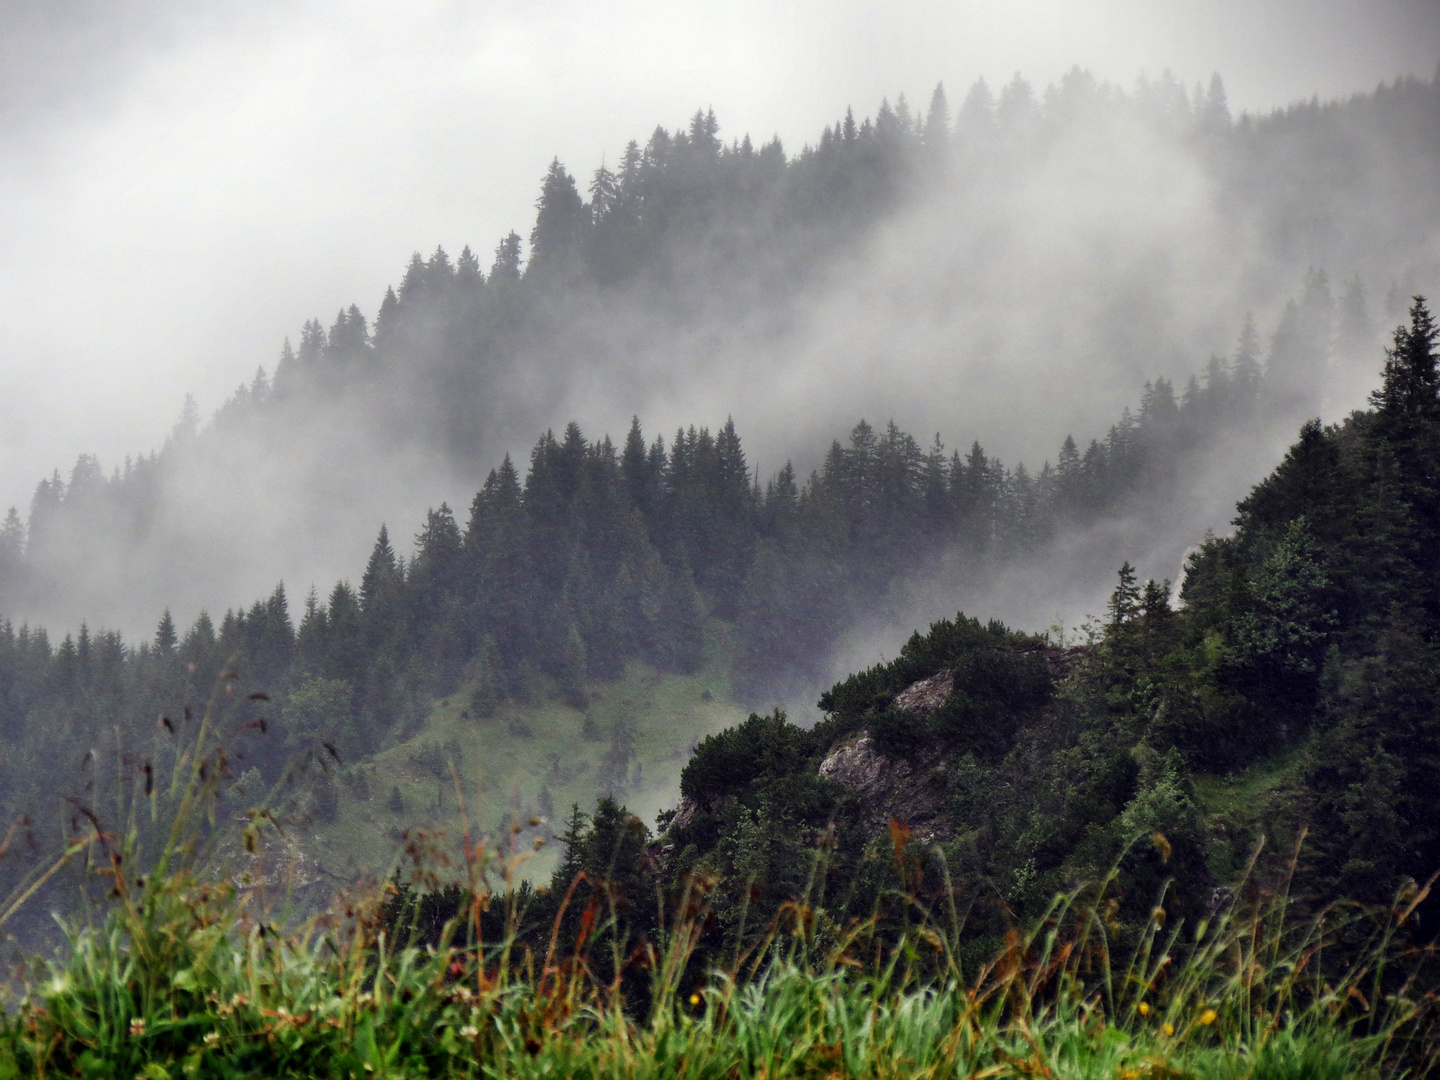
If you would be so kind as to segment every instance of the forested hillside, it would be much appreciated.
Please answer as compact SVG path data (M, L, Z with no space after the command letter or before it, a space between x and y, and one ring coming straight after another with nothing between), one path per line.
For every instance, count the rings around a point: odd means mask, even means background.
M655 832L611 795L564 815L563 856L546 888L511 893L506 920L525 948L579 953L602 984L616 977L632 1002L648 1000L642 952L687 905L705 905L677 981L694 985L728 957L764 955L784 932L831 949L858 935L884 949L938 919L961 968L975 970L1015 931L1054 912L1054 897L1106 891L1106 932L1138 949L1170 922L1194 935L1277 901L1318 915L1340 901L1360 901L1410 924L1416 942L1431 937L1437 914L1426 884L1440 868L1440 830L1428 795L1440 782L1436 640L1440 611L1434 564L1440 539L1440 335L1422 297L1415 300L1408 325L1397 328L1371 408L1334 425L1307 424L1281 464L1241 502L1233 536L1207 538L1193 553L1178 593L1122 564L1104 619L1078 639L1025 633L960 614L913 635L894 660L852 675L821 696L825 719L807 730L775 710L702 740L681 772L679 806L660 814ZM416 873L386 904L387 925L437 943L447 921L467 911L464 888L423 892L434 873L417 853ZM1354 928L1337 939L1337 957L1367 939ZM1344 968L1315 955L1327 974Z
M38 861L111 778L149 784L216 684L243 700L233 802L271 806L320 829L351 813L369 822L346 842L350 870L378 869L382 844L422 797L438 825L456 810L434 786L451 760L467 780L487 777L496 805L553 819L553 795L663 798L689 747L746 706L810 700L833 674L836 651L857 628L914 624L914 593L965 597L1026 575L1041 594L1087 577L1090 563L1129 551L1149 565L1171 566L1263 451L1277 426L1292 431L1347 379L1402 282L1430 273L1424 230L1386 226L1386 261L1349 212L1384 195L1422 211L1439 188L1418 182L1440 168L1434 132L1440 86L1408 79L1343 103L1303 105L1262 118L1230 118L1219 81L1192 93L1165 79L1124 93L1076 72L1040 99L1018 78L995 98L979 83L953 118L941 89L919 119L901 101L860 122L848 115L798 154L720 137L713 113L629 146L614 170L599 168L585 193L558 161L546 172L528 245L508 234L487 271L472 250L415 258L371 321L351 304L326 328L312 319L270 378L262 371L205 425L190 405L164 449L107 476L93 456L39 484L26 521L13 510L0 533L0 600L17 615L0 626L0 810L34 840L26 858ZM1268 323L1264 337L1229 290L1169 323L1155 294L1136 292L1128 316L1061 335L1060 306L1027 300L1053 361L1082 367L1113 346L1139 367L1129 407L1073 437L1024 412L1003 418L1006 436L1050 448L1038 464L1004 463L972 436L951 448L940 436L799 408L792 431L740 434L736 422L597 438L577 421L540 437L521 464L499 448L548 426L558 407L604 382L621 399L725 375L794 385L808 369L754 368L740 353L771 350L834 309L837 276L860 275L874 251L933 215L923 232L954 238L965 213L989 214L1007 185L1038 183L1077 152L1111 168L1136 134L1200 169L1235 236L1262 237L1284 265L1318 256L1302 274L1235 268ZM377 496L405 506L439 478L474 499L435 507L304 596L293 578L235 609L194 598L287 562L294 550L363 551L368 542L345 535L359 513L372 537ZM1231 696L1299 675L1265 665L1164 701L1176 753L1226 755ZM1316 189L1313 162L1365 151L1384 165ZM942 368L916 411L975 417ZM81 615L54 636L19 613L52 605ZM109 619L145 604L153 635L127 640ZM1029 854L1007 872L1047 889L1058 869ZM1309 723L1257 706L1283 744ZM779 468L755 463L753 439L792 456ZM1176 339L1202 323L1223 357ZM819 373L806 391L818 399L844 380ZM875 307L869 328L888 329L894 311ZM1194 559L1219 559L1231 541L1215 542ZM924 259L913 281L938 288ZM1000 278L1017 264L991 249ZM1332 286L1325 261L1353 276Z
M724 415L742 386L769 384L771 404L750 402L749 445L763 447L762 488L787 457L800 463L797 491L832 435L859 416L910 418L924 455L936 429L957 445L1003 437L1033 462L1049 455L1066 430L1101 432L1145 380L1182 383L1212 352L1227 353L1248 307L1259 331L1243 353L1269 373L1266 406L1225 447L1268 455L1273 431L1287 432L1356 386L1357 362L1436 271L1431 230L1440 175L1440 87L1407 79L1342 102L1302 104L1263 116L1231 117L1220 81L1190 91L1166 76L1124 91L1077 71L1041 93L1018 77L995 94L979 82L954 112L939 88L918 116L901 99L862 119L849 112L797 153L772 140L724 139L712 111L628 145L612 164L578 177L556 160L544 175L529 235L415 258L372 312L347 301L334 318L310 320L267 375L263 369L206 423L190 404L164 448L120 465L85 455L38 486L27 516L12 514L0 538L0 602L12 617L76 630L81 620L134 633L166 605L189 619L256 592L278 577L303 585L340 576L364 554L357 537L474 490L494 462L572 415L590 430L616 429L632 414ZM1177 206L1177 219L1137 218L1124 198ZM1107 401L1104 411L1071 418L1076 401ZM1197 483L1205 467L1188 466L1181 479Z
M1058 536L1108 518L1146 515L1194 457L1250 420L1265 393L1246 332L1233 365L1218 363L1178 401L1166 380L1147 386L1137 416L1128 414L1082 453L1072 437L1063 441L1056 466L1007 468L975 443L964 456L935 442L927 449L892 423L881 433L862 420L803 481L789 464L762 487L752 472L733 422L646 439L637 418L619 447L607 437L588 441L576 423L538 439L523 478L508 457L492 471L461 520L444 504L427 515L409 560L399 557L384 526L362 572L292 606L283 584L249 606L179 627L165 611L151 640L127 644L117 632L81 630L53 644L44 628L0 624L0 735L5 741L3 808L8 817L50 818L90 782L96 758L158 761L184 716L197 715L221 671L233 670L268 726L235 761L248 799L273 789L273 797L329 818L336 812L327 763L357 764L400 745L429 746L431 713L457 700L461 727L481 735L483 750L465 771L474 776L520 721L493 723L500 706L558 700L580 710L637 662L663 674L691 675L702 665L707 625L727 641L711 664L742 701L767 703L786 690L807 694L824 677L835 640L909 575L942 566L977 577L1044 551ZM623 718L586 736L615 745L617 754L580 794L624 794L631 764ZM650 780L672 785L677 761Z
M1169 582L1138 581L1126 562L1103 622L1078 643L1030 635L960 615L913 636L894 661L854 675L823 695L824 722L804 731L781 715L759 716L703 742L683 772L680 812L662 821L659 857L671 881L695 872L718 875L725 934L758 927L825 874L824 901L832 916L906 918L895 900L909 879L898 846L907 842L936 904L952 886L972 909L970 926L982 940L1043 911L1053 895L1118 869L1118 917L1143 925L1155 904L1193 923L1214 916L1258 852L1252 887L1287 887L1298 901L1319 906L1342 897L1378 904L1419 902L1425 937L1435 924L1434 902L1418 889L1440 869L1440 831L1430 796L1440 782L1436 639L1440 616L1434 563L1440 546L1440 384L1436 325L1420 298L1397 333L1371 408L1332 426L1308 423L1280 466L1241 502L1233 536L1208 538L1189 559L1176 606Z

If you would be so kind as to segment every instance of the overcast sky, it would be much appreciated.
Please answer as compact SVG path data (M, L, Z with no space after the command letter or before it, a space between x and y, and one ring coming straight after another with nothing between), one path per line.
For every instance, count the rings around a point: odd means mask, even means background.
M2 0L0 17L0 505L27 504L35 480L87 450L107 465L160 444L190 390L206 416L312 314L326 321L352 300L372 317L385 285L397 279L411 251L473 244L486 264L497 238L512 227L528 233L539 177L553 155L582 175L657 124L680 125L697 106L714 106L726 137L779 135L793 151L852 103L860 114L902 91L919 104L942 79L956 100L979 75L997 87L1019 70L1040 87L1076 63L1123 86L1168 68L1188 84L1222 73L1236 111L1349 93L1408 72L1429 79L1440 59L1440 0L1169 0L970 0L966 2L636 2L420 3L251 0L243 5L125 0Z

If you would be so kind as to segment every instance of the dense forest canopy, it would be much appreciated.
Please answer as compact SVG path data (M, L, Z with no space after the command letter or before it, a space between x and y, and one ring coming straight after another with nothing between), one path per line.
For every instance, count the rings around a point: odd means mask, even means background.
M1147 379L1183 384L1211 352L1227 354L1249 308L1258 320L1248 356L1267 369L1272 395L1241 449L1246 480L1306 415L1359 403L1364 354L1436 271L1430 233L1439 165L1436 85L1408 78L1342 102L1309 102L1261 116L1231 116L1220 81L1189 90L1166 76L1123 91L1077 70L1042 92L1018 77L996 91L979 82L953 106L940 87L921 110L898 99L865 118L848 111L811 144L789 152L776 141L724 137L712 111L628 145L612 164L578 175L556 160L543 176L533 228L482 245L416 256L373 311L347 302L334 318L315 319L206 423L189 404L164 449L117 466L83 455L65 477L56 471L5 527L4 606L13 617L76 630L82 619L136 633L165 605L189 618L257 592L277 577L301 584L340 576L365 555L358 536L468 496L507 449L516 454L538 431L577 416L589 430L616 429L634 412L672 424L735 413L764 484L788 457L808 474L835 433L868 414L964 445L975 439L1038 465L1066 433L1101 432ZM1215 525L1244 483L1206 493L1205 512L1176 532ZM773 387L763 402L742 395L756 379ZM247 554L257 543L275 556L263 570ZM1155 556L1172 567L1179 548Z
M1272 442L1345 395L1407 283L1435 272L1426 229L1355 216L1384 197L1423 223L1440 184L1440 84L1404 80L1348 101L1232 118L1219 79L1193 93L1165 78L1123 93L1077 71L1041 96L1018 78L995 96L980 82L953 114L941 87L918 117L902 99L861 120L848 113L801 152L720 136L713 112L637 143L583 185L557 160L545 172L531 235L502 237L488 266L472 249L414 257L371 319L354 303L285 344L273 377L262 370L205 424L190 401L165 448L108 474L91 455L39 484L25 520L13 509L0 530L0 656L0 811L39 826L32 860L54 845L102 761L157 770L218 679L246 701L232 799L264 801L320 828L353 806L381 835L414 805L407 768L431 784L437 821L448 811L434 780L448 759L473 772L531 740L547 702L571 710L582 742L610 743L595 762L558 750L522 802L553 823L551 784L617 798L669 790L683 757L640 780L639 734L622 714L600 729L590 707L610 687L723 671L726 702L809 704L863 643L924 622L950 601L1031 589L1065 628L1121 556L1159 582L1267 462ZM1082 663L997 625L946 624L927 656L968 689L927 728L882 707L917 670L911 654L861 678L869 705L832 690L816 727L753 719L736 753L775 737L788 785L838 736L866 730L879 754L927 744L958 753L972 782L1012 767L1093 800L1073 813L1132 826L1134 798L1184 797L1187 770L1221 773L1271 759L1347 713L1335 696L1406 623L1379 600L1414 592L1364 568L1426 557L1422 390L1430 341L1425 305L1416 300L1374 410L1327 429L1312 420L1277 477L1318 460L1299 489L1271 477L1244 502L1235 538L1208 541L1188 558L1181 610L1163 585L1121 581L1108 627ZM1113 232L1126 280L1078 275L1046 303L1051 276L1009 247L1004 228L1058 192L1056 171L1082 160L1123 167L1137 146L1206 185L1173 184L1183 210L1273 261L1237 261L1214 290L1187 272L1165 282L1154 248L1185 239L1161 227L1136 250L1108 202L1046 239L1066 274L1081 269L1055 237L1087 251ZM863 335L880 335L889 370L927 371L921 415L980 423L955 396L970 366L927 368L917 348L1003 350L977 313L1003 293L1024 360L1009 374L1037 400L998 421L1049 453L1006 465L973 432L956 447L878 414L834 416L846 368L816 369L806 356L856 329L845 320L814 337L839 304L899 285L897 306L867 308ZM968 875L1026 882L1015 905L1099 864L1113 841L1051 805L1030 805L1042 834L1016 834L1022 807L957 791L945 796L999 816L987 824L956 810L934 836L975 841L956 856ZM556 413L605 382L605 400L674 399L772 379L820 402L785 430L742 434L735 420L648 433L637 416L620 442ZM703 805L704 748L690 770L675 865L731 856L732 830L813 825L841 804L832 784L804 781L805 811L766 804ZM1140 366L1118 410L1091 431L1034 430L1067 365L1083 369L1107 349ZM412 544L381 527L371 547L301 599L293 576L239 608L194 599L287 562L294 547L353 552L380 522L415 521ZM1403 790L1408 751L1376 750L1367 782ZM469 504L437 500L409 519L370 512L423 496L439 478ZM1016 765L1019 742L1048 723L1066 736ZM1371 153L1383 168L1321 175L1317 162ZM1175 825L1175 847L1198 868L1216 852ZM115 626L160 594L143 618L157 629L127 640ZM27 611L82 612L53 638ZM1183 368L1182 336L1215 340L1224 342ZM524 426L533 443L527 462L503 453ZM928 341L928 315L969 312ZM756 462L755 442L785 451L780 468ZM1112 296L1103 318L1085 310L1090 287ZM1351 499L1307 510L1328 483ZM864 829L847 833L855 859L867 851ZM1428 852L1413 821L1393 826Z
M935 441L927 448L892 422L881 432L862 419L806 479L788 464L762 486L752 472L734 422L646 439L637 417L620 447L606 437L589 441L575 422L538 438L523 475L506 456L459 518L447 504L428 512L409 559L401 558L383 525L363 572L322 594L313 589L294 613L283 583L253 605L178 627L167 609L152 638L128 647L117 632L81 630L53 644L43 627L0 625L0 677L8 758L18 770L5 795L5 810L22 814L49 782L31 786L21 775L54 776L76 744L87 745L113 724L137 736L202 695L224 667L235 667L250 686L275 696L281 727L262 768L274 782L297 745L319 739L353 758L405 740L423 725L432 701L464 689L476 720L489 716L500 701L550 685L579 700L588 679L615 679L632 659L681 673L698 666L705 620L731 622L739 634L733 674L742 697L757 702L809 692L827 673L831 649L852 622L885 599L898 580L931 567L978 576L1045 550L1067 532L1109 517L1151 513L1189 460L1246 423L1260 407L1265 389L1245 335L1233 366L1217 364L1179 399L1165 379L1148 386L1137 416L1128 413L1083 451L1067 436L1053 466L1008 468L974 442L964 454Z
M776 711L706 739L683 769L679 812L664 816L652 856L676 888L692 874L719 876L715 948L733 949L738 935L762 936L792 901L821 892L835 925L875 917L903 925L914 886L900 851L908 842L929 903L940 905L951 890L966 906L979 957L1014 923L1043 915L1053 896L1118 871L1116 915L1139 928L1157 905L1193 926L1216 915L1256 854L1251 889L1288 889L1295 902L1318 908L1340 896L1383 906L1397 898L1420 905L1419 940L1433 935L1438 910L1420 886L1440 869L1440 831L1430 796L1440 782L1435 552L1440 551L1440 334L1423 298L1415 298L1408 325L1398 328L1370 407L1335 425L1307 424L1279 467L1241 502L1233 536L1206 538L1189 559L1176 605L1169 582L1142 581L1123 563L1104 620L1079 645L957 615L913 635L894 660L853 675L822 695L823 722L804 730ZM587 830L572 826L574 856L596 881L622 880L636 897L644 835L610 864L592 846L625 819L623 809L602 802ZM638 914L629 932L649 932Z

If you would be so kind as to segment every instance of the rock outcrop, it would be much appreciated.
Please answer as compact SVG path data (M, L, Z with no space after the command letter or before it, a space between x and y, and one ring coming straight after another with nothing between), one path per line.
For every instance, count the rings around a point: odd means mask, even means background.
M881 752L867 732L861 734L834 747L819 767L819 775L847 788L860 801L868 825L876 832L885 832L892 819L910 827L912 842L928 844L952 839L953 830L944 812L945 800L943 777L937 774L938 755L925 755L913 762L891 757Z
M666 827L666 832L690 825L699 812L722 813L735 801L733 795L718 796L707 801L703 806L687 796L682 795L676 807L676 812Z
M954 681L952 673L948 670L943 670L935 675L912 684L895 697L894 708L922 715L933 713L945 703L953 689Z

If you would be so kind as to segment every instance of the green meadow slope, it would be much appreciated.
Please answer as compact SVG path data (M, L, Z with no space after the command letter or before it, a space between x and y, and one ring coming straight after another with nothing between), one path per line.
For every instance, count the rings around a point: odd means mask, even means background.
M731 681L733 643L730 625L713 619L706 624L703 662L693 674L665 673L642 661L630 661L620 679L588 682L581 698L567 698L551 681L541 680L528 699L506 699L485 719L470 715L470 685L434 703L422 728L404 741L356 763L312 774L303 783L292 835L298 847L300 878L319 894L354 881L362 874L384 875L398 864L408 837L423 827L454 858L464 827L454 780L458 777L472 836L533 852L520 871L526 879L547 880L558 857L559 844L534 849L534 839L557 833L572 803L589 813L599 795L612 792L646 822L678 800L680 772L699 740L742 721L746 713L734 700ZM329 787L333 805L315 793ZM522 824L521 833L509 836L511 822Z

